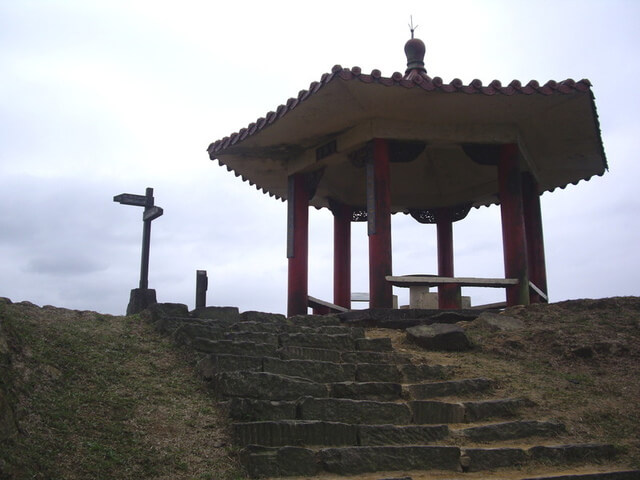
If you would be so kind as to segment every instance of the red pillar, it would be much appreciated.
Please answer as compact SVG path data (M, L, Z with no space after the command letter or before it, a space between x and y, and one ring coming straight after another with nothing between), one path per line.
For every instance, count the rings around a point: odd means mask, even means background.
M308 210L310 197L309 190L303 174L296 174L289 177L288 202L288 226L287 250L288 264L288 305L287 312L288 316L307 314L308 308Z
M333 303L340 306L351 309L351 223L352 211L351 207L336 202L332 207L332 212L334 216L334 278Z
M438 276L447 277L454 277L453 229L453 222L450 208L441 208L436 211L437 243ZM461 296L460 287L455 285L442 285L438 287L438 303L440 309L456 309L461 308Z
M370 308L393 308L392 285L384 278L392 273L391 230L391 194L389 146L386 139L374 139L372 143L373 151L367 165L367 197L369 249L370 291Z
M522 178L523 200L524 216L527 246L529 276L534 285L544 292L548 297L543 233L540 203L540 196L538 192L538 185L533 175L527 172L523 174ZM532 303L538 303L547 301L535 292L530 292L531 299Z
M499 194L501 211L503 246L505 270L505 278L516 278L520 284L507 288L507 306L530 304L528 277L528 265L522 194L522 180L519 165L517 145L513 144L502 145L499 157L498 170Z

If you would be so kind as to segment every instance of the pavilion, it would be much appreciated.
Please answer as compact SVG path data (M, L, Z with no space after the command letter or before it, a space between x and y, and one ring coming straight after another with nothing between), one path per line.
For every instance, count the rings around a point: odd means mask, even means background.
M465 86L458 78L447 84L441 78L428 76L424 66L425 45L415 37L406 42L407 70L385 78L377 69L366 75L357 67L349 69L336 66L300 94L240 131L209 145L209 157L268 195L288 202L288 316L308 312L308 207L329 208L334 216L334 305L351 309L351 221L368 221L370 308L391 308L393 286L425 285L438 287L440 308L460 308L460 286L470 285L506 288L506 305L548 301L540 194L603 174L607 167L593 95L589 80L521 84L516 79L504 87L497 79L485 86L478 79ZM500 204L505 272L505 279L463 279L454 277L452 223L464 219L471 208ZM402 212L422 223L436 223L438 271L433 277L393 277L392 267L390 214Z

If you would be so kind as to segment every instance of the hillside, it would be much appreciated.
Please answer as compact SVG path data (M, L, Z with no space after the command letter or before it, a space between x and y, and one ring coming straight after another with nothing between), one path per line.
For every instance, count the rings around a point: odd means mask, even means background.
M233 480L245 478L240 475L224 430L225 424L207 390L194 374L192 358L172 346L169 340L159 335L137 317L116 317L85 311L74 311L47 306L40 308L27 302L8 304L6 299L0 303L0 439L0 479L168 479Z
M195 376L193 355L177 347L138 317L117 317L0 300L0 479L149 478L239 480L245 478L238 466L226 429L226 422L206 386ZM406 342L402 332L385 329L369 329L367 337L391 336L395 348L430 362L450 365L459 373L468 377L487 376L498 380L497 389L534 400L538 414L565 423L567 440L612 443L621 450L616 466L640 468L640 415L636 407L640 392L640 298L591 299L507 309L504 314L522 320L524 328L498 333L471 323L465 326L477 348L465 353L427 353Z

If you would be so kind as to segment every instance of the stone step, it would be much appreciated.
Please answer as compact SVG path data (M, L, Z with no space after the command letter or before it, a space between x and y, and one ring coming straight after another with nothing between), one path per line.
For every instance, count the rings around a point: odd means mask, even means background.
M411 423L412 417L412 412L406 403L385 402L366 400L307 397L299 400L297 407L297 418L304 420L334 421L352 424L386 424L405 425Z
M411 398L417 400L449 396L463 396L473 394L481 393L489 390L492 386L491 380L484 378L473 378L471 379L465 379L426 383L409 385L406 387Z
M367 382L409 383L431 379L440 379L450 374L450 370L440 365L406 365L355 363L342 363L313 360L285 360L275 357L259 357L247 355L218 354L212 353L203 357L197 364L197 370L202 379L211 380L216 373L235 371L259 371L295 377L299 377L320 383L349 382L347 381Z
M556 436L565 432L565 428L563 424L553 421L521 420L504 422L471 427L452 431L452 435L462 439L477 442L482 442L501 441L526 438L531 437L543 437Z
M278 356L283 359L317 360L338 363L364 363L387 364L400 363L405 364L410 363L411 360L409 356L392 352L364 351L348 351L329 348L308 347L295 345L288 345L281 347L278 351Z
M529 437L552 436L564 432L564 427L559 423L530 421L508 422L492 425L490 432L485 430L482 435L466 435L464 431L482 427L451 431L447 425L363 425L313 420L281 420L279 421L266 421L240 422L232 424L234 443L240 446L259 445L272 447L279 446L369 446L400 445L427 445L448 438L450 435L475 442L520 439ZM550 451L558 455L556 447ZM541 449L550 447L535 447Z
M522 478L521 480L636 480L640 479L640 470L627 470L623 471L615 471L591 473L577 473L565 474L559 473L533 477Z
M239 446L258 445L273 447L283 446L364 446L399 445L423 445L446 438L450 434L447 425L427 426L408 425L404 426L390 425L362 425L320 421L290 420L277 421L245 422L232 424L234 443Z
M338 447L315 450L301 447L269 447L249 446L241 451L241 459L249 475L254 478L265 476L273 477L290 476L312 476L325 472L341 475L380 471L407 470L439 470L460 471L460 451L457 447L441 446L402 446Z
M453 403L437 401L421 401L397 402L335 398L330 398L321 389L322 397L312 396L297 398L292 390L287 401L278 401L270 397L261 397L249 391L252 382L247 382L245 378L241 383L242 388L247 390L248 395L229 398L229 413L232 420L249 422L287 419L294 420L314 420L354 424L429 425L471 423L485 419L513 416L518 410L530 404L528 400L522 398L493 400L481 402ZM265 388L265 395L277 395L269 393L273 389L268 384ZM315 388L320 385L311 383L309 388ZM239 387L234 390L238 392L244 391ZM471 410L467 410L468 403L472 405ZM307 382L300 382L306 386ZM486 416L481 418L480 413Z
M547 465L552 464L565 464L575 462L594 462L613 459L617 453L614 445L602 444L571 444L569 445L537 446L526 448L461 448L461 465L464 472L473 472L491 470L497 468L520 466L532 461L541 462Z
M470 423L496 418L508 418L516 416L522 409L534 406L534 403L527 399L523 398L509 398L505 399L499 399L469 402L463 402L465 412L464 421Z
M243 372L225 372L217 374L212 381L216 395L223 397L221 398L235 397L250 398L268 400L294 400L304 396L312 396L316 398L328 397L327 385L308 381L303 379L263 372L241 371Z
M361 399L366 400L393 401L402 399L403 394L403 389L401 384L388 382L341 382L328 384L329 392L329 396L335 398Z
M196 369L200 377L206 380L211 380L219 373L239 371L256 371L260 372L264 370L264 359L269 357L257 357L240 355L220 354L209 354L200 359L196 365Z
M344 351L352 351L356 349L354 340L350 334L330 334L330 335L319 333L286 333L279 335L279 342L281 347L301 347L325 349Z
M503 468L516 468L542 460L537 452L542 450L558 452L567 461L602 460L611 459L616 450L610 445L592 444L546 447L514 448L462 448L451 446L413 445L405 446L351 446L314 449L294 446L276 447L267 447L252 445L242 449L241 458L250 476L312 476L324 472L341 475L349 475L381 471L436 470L440 471L467 472L490 471L492 477L499 477L493 470ZM628 478L629 472L612 472L610 479ZM559 479L564 477L545 477Z
M417 400L408 402L413 415L413 423L418 424L469 423L480 421L492 418L505 418L513 417L521 409L531 405L531 402L526 399L520 398L512 398L508 399L500 399L471 402L455 403L439 401Z
M233 355L263 357L261 356L278 357L277 353L278 349L277 345L264 343L259 343L244 341L220 340L212 340L200 337L195 337L190 344L191 348L199 352L204 353L226 354Z
M285 360L277 358L264 357L262 371L277 374L303 378L315 382L322 383L355 381L357 369L357 364L340 363L312 360Z

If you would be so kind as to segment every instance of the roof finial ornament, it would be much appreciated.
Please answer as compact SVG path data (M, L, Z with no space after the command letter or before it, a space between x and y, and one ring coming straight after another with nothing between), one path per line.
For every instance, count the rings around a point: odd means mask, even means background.
M405 78L408 79L412 78L417 75L426 75L426 70L424 66L425 45L420 39L414 38L414 31L418 28L417 24L414 28L412 16L411 14L409 27L411 32L411 39L406 42L404 49L407 59L407 68L405 72Z
M417 29L419 25L416 25L414 28L413 24L412 15L410 15L410 22L409 26L411 33L411 39L415 38L414 37L414 33L415 29Z

